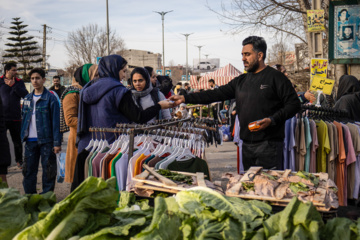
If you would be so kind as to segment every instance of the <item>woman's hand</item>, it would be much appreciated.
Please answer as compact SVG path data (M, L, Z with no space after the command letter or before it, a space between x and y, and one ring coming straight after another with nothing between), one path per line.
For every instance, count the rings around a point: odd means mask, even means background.
M173 102L169 100L163 100L157 103L160 104L161 108L161 109L165 109L172 108L174 106L174 102Z

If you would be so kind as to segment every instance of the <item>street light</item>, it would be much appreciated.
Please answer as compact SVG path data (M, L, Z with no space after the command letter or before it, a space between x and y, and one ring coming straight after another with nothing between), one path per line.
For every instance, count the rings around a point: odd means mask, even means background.
M186 38L186 82L188 79L188 39L189 35L194 34L192 33L188 34L181 34L184 35Z
M106 10L107 14L106 12L107 16L107 54L110 55L110 51L109 36L109 15L108 11L109 13L108 8L108 0L106 0Z
M201 48L205 45L201 46L195 46L199 48L199 63L198 63L200 67L201 53Z
M164 18L165 14L166 14L173 11L173 10L165 12L163 11L161 12L153 11L161 15L162 19L162 37L163 53L163 75L165 75L165 60L164 45Z

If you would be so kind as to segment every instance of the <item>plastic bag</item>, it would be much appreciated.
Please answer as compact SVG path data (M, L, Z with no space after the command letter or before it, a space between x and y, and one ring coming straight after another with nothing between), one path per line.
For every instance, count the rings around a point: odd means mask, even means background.
M66 153L58 153L57 155L56 153L57 163L57 181L58 183L62 183L64 181L65 173L65 165Z

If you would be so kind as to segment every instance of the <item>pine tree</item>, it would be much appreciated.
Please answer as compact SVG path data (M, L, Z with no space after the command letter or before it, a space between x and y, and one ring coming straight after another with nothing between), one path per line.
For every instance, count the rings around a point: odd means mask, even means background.
M36 41L30 41L35 37L29 36L24 36L28 32L24 29L29 25L22 25L23 21L19 21L21 18L13 18L14 22L10 22L14 25L9 28L13 30L8 33L14 36L7 38L11 42L4 44L10 48L5 50L6 54L2 57L10 60L4 63L11 62L21 63L19 64L23 65L17 67L20 75L23 75L23 80L28 82L27 72L33 68L33 64L41 62L42 60L40 51Z

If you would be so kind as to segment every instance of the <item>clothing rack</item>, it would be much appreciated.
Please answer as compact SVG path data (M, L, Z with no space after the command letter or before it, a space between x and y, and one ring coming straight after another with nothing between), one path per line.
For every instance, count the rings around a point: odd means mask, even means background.
M301 108L300 112L301 114L306 111L309 111L306 113L310 116L316 116L320 118L339 119L343 120L348 121L348 116L349 118L348 112L347 112L344 110L331 108L329 107L319 107L312 105L302 105Z
M168 128L171 126L178 125L185 122L192 122L195 127L198 128L207 130L212 131L217 131L218 129L216 121L207 119L201 119L199 120L191 118L175 120L172 119L168 120L159 120L153 125L126 124L117 124L115 128L103 128L93 127L89 128L89 132L98 132L102 133L107 132L114 133L125 133L129 134L129 149L128 160L130 160L133 155L134 149L134 140L136 134L146 133L157 134L154 131L150 132L150 130L163 129L171 131L172 130L176 131L177 133L181 132L182 133L195 133L188 129L184 129L182 130L180 126L176 129ZM215 127L204 126L200 124L213 124L217 126ZM177 134L167 133L166 132L165 136L173 137ZM186 138L185 134L183 137Z

